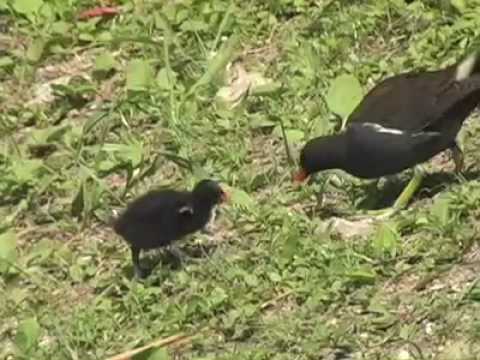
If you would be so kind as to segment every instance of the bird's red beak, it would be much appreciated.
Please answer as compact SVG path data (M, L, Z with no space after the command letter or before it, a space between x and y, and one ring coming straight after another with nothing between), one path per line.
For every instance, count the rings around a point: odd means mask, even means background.
M297 183L301 183L305 181L309 176L307 172L303 169L300 169L295 175L294 173L293 181Z

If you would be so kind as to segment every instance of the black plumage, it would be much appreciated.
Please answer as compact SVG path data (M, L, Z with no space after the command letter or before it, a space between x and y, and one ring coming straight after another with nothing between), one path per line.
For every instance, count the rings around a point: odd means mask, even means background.
M133 201L127 208L116 220L113 225L115 232L123 238L130 244L135 274L139 277L144 277L148 274L148 270L141 267L139 261L140 251L166 246L183 237L206 227L213 215L215 206L221 203L227 199L227 195L215 181L209 180L202 180L194 187L193 191L158 190L151 191Z
M405 73L386 79L371 90L364 98L348 118L346 129L338 134L320 137L311 140L303 147L300 157L301 170L295 177L297 181L304 181L310 174L329 169L340 169L360 178L374 178L394 174L428 160L435 155L447 149L452 149L457 172L463 167L463 154L456 142L456 137L464 121L480 101L480 63L477 51L457 64L435 71ZM404 205L406 198L400 202Z

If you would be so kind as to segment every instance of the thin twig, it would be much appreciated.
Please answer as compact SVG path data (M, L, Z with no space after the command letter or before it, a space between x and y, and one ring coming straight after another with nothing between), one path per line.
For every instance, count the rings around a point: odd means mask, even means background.
M269 300L261 305L259 309L263 310L270 306L287 297L293 293L293 290L290 289L286 291L286 292L279 295L274 298Z

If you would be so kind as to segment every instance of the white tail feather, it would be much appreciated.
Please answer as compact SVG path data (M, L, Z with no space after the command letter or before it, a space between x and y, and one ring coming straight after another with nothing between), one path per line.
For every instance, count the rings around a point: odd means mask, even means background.
M456 69L455 79L456 81L460 81L464 80L470 76L473 72L475 68L475 66L478 60L478 53L476 52L470 55L459 64Z

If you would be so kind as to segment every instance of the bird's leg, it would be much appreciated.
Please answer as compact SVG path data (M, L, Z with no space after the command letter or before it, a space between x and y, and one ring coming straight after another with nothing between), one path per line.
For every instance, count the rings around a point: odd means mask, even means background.
M395 202L392 207L384 209L369 211L365 214L376 217L379 219L385 219L395 214L399 211L406 207L409 202L422 183L425 175L425 171L422 166L416 166L414 169L414 175L402 192L397 198Z
M452 155L453 160L455 164L455 172L458 174L462 172L464 165L464 156L463 152L456 141L455 141L451 147L450 148Z
M168 247L168 249L169 253L174 256L177 260L181 262L183 258L187 256L184 251L180 250L176 245L173 244Z
M131 251L132 261L133 264L135 277L142 279L146 278L149 274L150 273L149 269L143 268L142 267L140 263L139 254L140 256L140 249L133 247L131 247Z
M415 193L421 185L425 176L425 169L421 166L416 166L414 169L414 175L402 192L398 197L393 206L393 209L400 210L407 206L407 205Z

